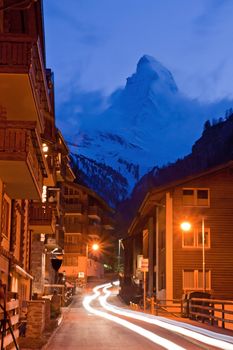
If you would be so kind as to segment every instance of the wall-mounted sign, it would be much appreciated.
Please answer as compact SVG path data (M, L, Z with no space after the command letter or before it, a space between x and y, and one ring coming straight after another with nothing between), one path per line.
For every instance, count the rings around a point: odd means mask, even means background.
M150 259L142 259L141 264L141 271L146 272L148 272L149 260Z

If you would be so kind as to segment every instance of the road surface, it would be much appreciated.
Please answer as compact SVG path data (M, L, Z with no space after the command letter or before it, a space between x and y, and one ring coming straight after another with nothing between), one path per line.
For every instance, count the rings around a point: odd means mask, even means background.
M85 296L85 294L75 296L73 301L69 308L65 309L64 315L62 323L48 344L45 350L71 350L75 349L82 350L122 350L123 348L129 350L154 350L158 349L181 350L188 349L192 350L205 349L212 350L216 349L233 350L233 337L208 331L204 329L172 320L145 314L133 311L123 306L119 307L120 303L111 285L103 285L94 289L94 291ZM114 303L107 302L109 297Z

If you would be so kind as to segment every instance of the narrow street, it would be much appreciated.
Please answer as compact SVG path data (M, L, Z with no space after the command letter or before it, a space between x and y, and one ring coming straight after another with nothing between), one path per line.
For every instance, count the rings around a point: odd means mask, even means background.
M53 349L57 350L62 349L70 350L74 349L87 350L89 349L108 350L125 348L138 350L145 349L163 349L178 350L189 349L193 350L204 349L220 349L229 350L233 349L233 338L229 336L208 331L205 329L188 325L183 326L182 323L172 320L135 312L127 308L122 304L117 296L116 288L107 285L102 287L96 287L95 290L77 294L69 308L65 309L62 323L47 345L46 350ZM136 315L137 319L133 319Z

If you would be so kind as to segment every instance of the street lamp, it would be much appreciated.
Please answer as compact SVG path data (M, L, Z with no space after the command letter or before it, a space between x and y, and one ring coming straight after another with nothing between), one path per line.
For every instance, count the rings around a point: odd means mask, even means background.
M94 251L98 251L99 249L99 244L95 243L92 245L92 250Z
M86 250L86 281L87 281L88 265L89 249L90 247L91 251L92 251L96 253L100 250L100 246L97 242L93 243L89 246L89 244L87 241Z
M202 270L203 276L202 274L203 284L203 292L207 291L206 290L206 279L205 262L205 220L203 216L202 217L201 221L202 233ZM191 223L187 221L183 221L180 226L183 231L186 232L190 231L192 227Z

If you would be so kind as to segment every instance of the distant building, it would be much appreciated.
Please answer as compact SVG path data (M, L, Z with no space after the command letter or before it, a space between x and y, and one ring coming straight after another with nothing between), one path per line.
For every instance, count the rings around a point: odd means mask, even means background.
M155 188L148 193L144 200L128 230L128 237L124 240L125 252L125 277L136 277L140 280L142 276L140 262L142 257L148 259L149 265L147 276L147 290L149 295L155 292L157 298L170 300L181 298L182 294L188 291L203 291L203 261L205 265L204 273L206 285L206 291L216 298L227 299L233 299L233 276L232 272L233 260L233 185L233 161L200 173L181 179L163 186ZM189 232L182 231L180 225L184 220L189 221L192 226ZM203 234L204 236L204 258L203 255Z
M65 229L65 242L64 246L65 254L61 270L65 272L67 280L75 282L85 280L89 277L101 277L103 274L103 255L110 253L112 249L111 244L114 227L113 221L111 217L113 212L103 199L98 196L95 192L86 187L70 182L63 182L61 195L62 194L63 200L62 204L65 215L64 223ZM95 242L99 245L99 249L95 253L91 247Z

